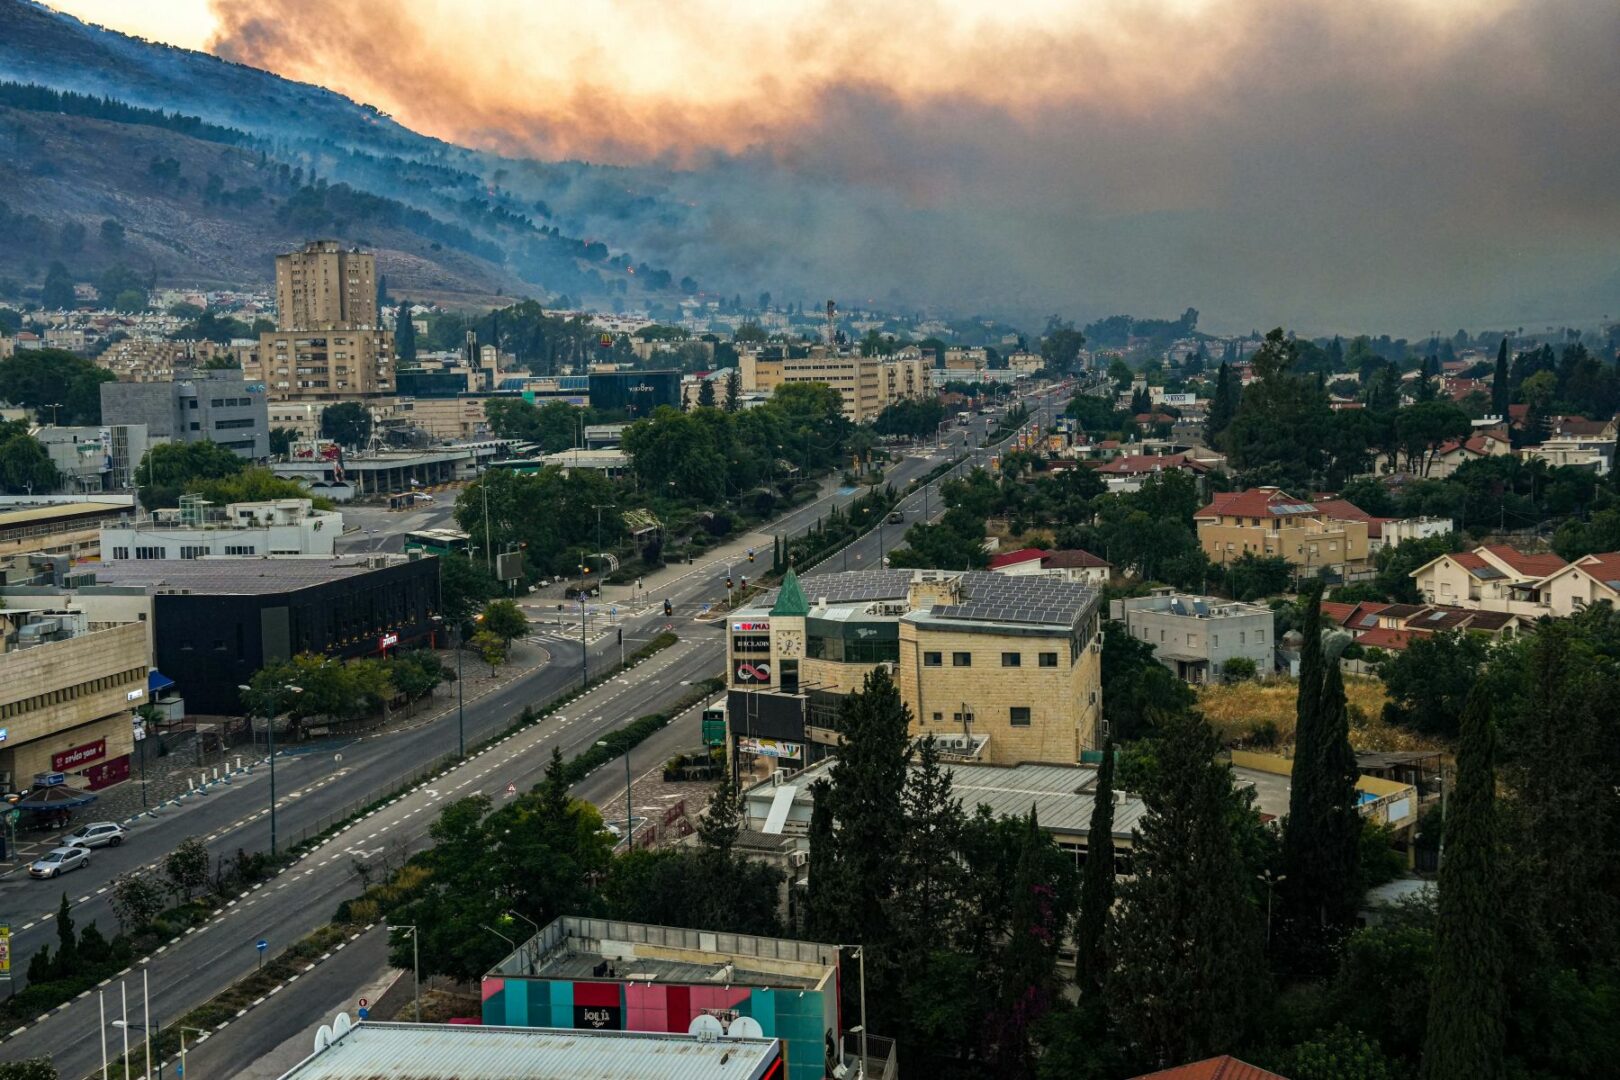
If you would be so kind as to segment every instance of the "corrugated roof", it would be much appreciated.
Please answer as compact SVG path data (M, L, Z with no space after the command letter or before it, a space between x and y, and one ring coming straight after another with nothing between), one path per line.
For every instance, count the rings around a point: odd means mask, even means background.
M282 1080L601 1080L757 1080L780 1051L777 1039L721 1039L710 1043L682 1034L454 1025L363 1022L283 1075Z
M104 563L96 568L97 585L143 586L153 590L168 588L185 589L220 595L264 594L293 591L370 572L376 568L368 565L365 558L352 556L336 558L239 558L180 560L135 560ZM391 565L402 565L406 560L399 559Z
M25 525L57 521L69 521L81 518L133 513L132 507L128 503L98 502L86 501L0 511L0 530Z
M1036 807L1040 826L1059 834L1084 835L1089 829L1095 797L1088 792L1079 794L1078 789L1095 781L1096 770L1077 766L1027 764L1015 766L948 764L943 766L951 772L953 792L969 810L983 804L997 817L1026 816L1032 804ZM1113 829L1115 837L1129 838L1146 813L1145 803L1129 795L1115 807Z
M1025 548L1000 554L991 558L988 565L990 570L997 570L1007 566L1033 561L1041 561L1046 553L1043 549L1035 548Z

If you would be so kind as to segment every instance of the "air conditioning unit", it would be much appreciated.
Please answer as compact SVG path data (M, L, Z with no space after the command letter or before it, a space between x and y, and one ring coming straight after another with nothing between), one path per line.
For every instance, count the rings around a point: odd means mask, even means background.
M1099 638L1090 643L1090 651L1096 654L1100 654L1103 650L1103 645L1101 639Z
M797 869L808 867L809 852L797 850L789 853L789 860L790 866Z
M789 770L782 768L776 768L772 774L772 781L773 785L778 785L785 782L790 775Z

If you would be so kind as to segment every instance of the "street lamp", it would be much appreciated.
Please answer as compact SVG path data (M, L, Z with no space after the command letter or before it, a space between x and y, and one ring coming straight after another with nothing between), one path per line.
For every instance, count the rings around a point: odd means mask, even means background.
M269 765L270 850L272 860L277 856L277 846L276 792L275 777L274 716L277 710L272 708L267 716L267 749ZM304 688L288 685L270 691L275 695L285 692L296 694L302 693ZM253 692L250 686L239 684L239 690ZM251 713L249 719L251 725Z
M1267 887L1266 932L1266 944L1269 951L1271 940L1272 902L1274 887L1276 883L1286 880L1287 874L1274 874L1269 868L1262 873L1257 875L1257 879L1263 881Z
M626 778L626 810L625 833L627 850L633 850L632 815L632 789L630 751L627 746L624 754ZM612 749L607 742L598 740L595 745L607 749Z
M392 930L410 931L413 944L413 983L414 1021L420 1024L419 959L419 942L418 927L414 924L393 925Z
M185 1039L185 1034L189 1031L206 1038L208 1033L196 1028L181 1025L177 1025L180 1037L180 1050L179 1075L183 1078L187 1075L185 1066L187 1050Z

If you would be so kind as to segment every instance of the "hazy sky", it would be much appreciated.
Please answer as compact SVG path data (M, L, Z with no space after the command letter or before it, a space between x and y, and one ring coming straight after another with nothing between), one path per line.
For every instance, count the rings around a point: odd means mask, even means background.
M1172 314L1196 305L1218 326L1301 324L1324 330L1381 327L1398 333L1620 313L1620 5L1611 0L804 0L371 0L348 6L317 0L58 0L58 7L92 21L324 84L437 136L512 153L684 167L737 158L802 181L808 197L835 209L817 227L870 230L893 263L954 303L1026 301L1031 309ZM904 226L879 206L912 215Z

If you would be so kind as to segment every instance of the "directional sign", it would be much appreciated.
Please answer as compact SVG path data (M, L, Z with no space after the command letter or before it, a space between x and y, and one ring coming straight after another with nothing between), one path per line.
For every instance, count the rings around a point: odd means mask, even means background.
M268 941L262 938L256 941L255 948L261 953L265 952L268 948Z
M514 782L509 782L505 791L505 796L509 798L517 796L517 789Z
M363 1006L358 1009L358 1016L360 1020L366 1020L369 1016L369 1009Z
M184 1066L183 1062L176 1062L176 1074L177 1078L182 1078L184 1075Z

